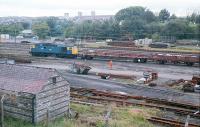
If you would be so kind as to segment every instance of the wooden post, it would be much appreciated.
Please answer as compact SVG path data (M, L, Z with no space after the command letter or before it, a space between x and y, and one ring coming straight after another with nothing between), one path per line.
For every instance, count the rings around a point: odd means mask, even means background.
M46 123L46 127L49 127L49 119L50 115L49 112L49 108L47 108L47 118Z
M4 127L4 114L3 103L5 95L3 95L1 99L1 127Z
M108 111L105 117L105 127L109 127L109 119L111 112L111 105L108 109Z
M183 127L188 127L189 123L190 115L187 115L186 122L185 121L185 126Z

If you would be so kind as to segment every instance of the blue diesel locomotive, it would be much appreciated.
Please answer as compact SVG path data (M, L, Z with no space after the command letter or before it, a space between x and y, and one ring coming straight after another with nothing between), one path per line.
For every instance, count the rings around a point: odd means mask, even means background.
M78 50L76 46L70 46L72 47L67 46L54 44L50 43L40 43L36 44L31 47L31 51L29 52L33 55L31 56L46 56L44 57L51 56L65 58L76 58L78 54Z

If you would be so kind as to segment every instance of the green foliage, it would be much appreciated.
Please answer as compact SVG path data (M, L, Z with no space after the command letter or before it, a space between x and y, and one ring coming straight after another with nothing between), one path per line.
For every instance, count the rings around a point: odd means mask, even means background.
M144 17L145 15L145 21L146 19L147 23L150 23L157 20L157 18L152 11L151 11L147 9L145 12Z
M111 116L108 123L110 127L152 127L154 126L145 119L151 115L155 116L159 114L160 113L158 110L154 109L139 107L118 107L112 106ZM70 119L63 117L49 123L49 127L91 127L95 126L90 124L94 122L96 127L105 127L105 122L104 117L106 113L106 107L92 106L83 105L77 104L73 104L72 102L71 107L72 109L79 113L79 118L77 119ZM36 125L35 126L28 122L27 122L17 119L9 117L5 117L5 127L46 127L46 125L45 121L40 123Z
M170 19L177 19L177 16L174 14L173 13L170 17Z
M200 24L200 14L194 13L191 14L191 15L187 17L188 21L191 21L189 22Z
M146 31L145 26L148 23L152 23L150 22L156 21L156 16L149 10L142 7L135 6L137 7L131 7L124 9L120 10L115 16L116 20L120 23L121 31L125 31L126 34L132 34L132 37L135 39L140 38L144 38L146 33L143 31Z
M125 20L131 20L129 19L133 20L136 19L140 18L139 19L143 18L144 20L145 8L138 6L134 6L136 7L131 7L123 9L118 12L117 13L115 16L116 20L120 22L120 21Z
M65 37L67 38L71 37L74 31L74 28L73 27L70 27L66 28L66 29L64 33Z
M61 35L62 34L61 30L61 26L59 25L57 21L58 21L58 18L56 17L49 17L48 19L47 17L46 23L48 24L49 30L49 34L48 35L52 37Z
M160 37L158 33L156 33L152 34L152 38L151 36L152 40L156 41L155 42L160 40Z
M167 11L169 10L163 9L162 9L159 14L159 17L160 21L164 21L163 22L169 19L170 15L171 14Z
M23 29L30 29L30 23L26 22L22 22L21 24L22 24Z
M17 36L20 32L21 30L22 32L23 28L21 24L19 23L13 23L15 24L5 25L0 25L0 34L8 34L12 36L16 36L15 35Z
M42 23L37 23L32 26L33 32L41 39L45 39L48 35L49 31L49 27L47 23L45 22L40 22Z
M188 26L187 21L176 19L178 20L172 20L167 23L163 29L162 32L163 35L174 36L175 36L180 39L181 39L185 38L187 31L188 33L188 28L187 28Z
M160 36L164 36L175 37L178 39L191 39L198 38L199 34L198 29L198 25L188 23L189 19L177 17L174 13L171 17L169 12L165 9L161 10L159 14L159 16L155 16L153 12L148 9L138 6L134 6L136 7L130 7L123 9L116 13L115 17L112 19L104 21L84 21L80 23L75 23L69 26L66 26L65 31L65 37L85 38L86 39L90 38L91 39L106 39L121 40L119 39L126 40L144 38L146 37L155 39L155 40L159 41ZM194 18L189 20L193 21L197 22L198 17L196 13L190 16Z
M200 22L200 15L196 13L191 14L185 18L183 17L178 17L173 13L170 17L170 13L166 9L162 9L159 14L159 16L155 16L155 14L150 10L146 8L138 6L134 6L119 10L114 17L108 20L103 21L91 20L80 22L75 22L68 20L61 20L57 17L53 17L37 18L37 20L33 20L32 31L33 29L34 33L40 37L41 40L49 36L53 37L60 36L79 38L86 39L93 39L102 40L106 39L121 40L127 40L145 38L145 37L152 38L156 40L162 36L166 36L173 37L179 39L200 39L200 30L199 26ZM30 24L26 22L21 22L23 23L19 23L8 25L0 25L0 34L10 34L11 36L18 35L21 30L25 29L30 28Z

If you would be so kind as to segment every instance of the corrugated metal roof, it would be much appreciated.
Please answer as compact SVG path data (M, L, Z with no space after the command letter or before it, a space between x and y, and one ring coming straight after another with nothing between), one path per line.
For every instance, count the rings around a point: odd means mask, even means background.
M2 89L19 92L26 92L35 94L35 93L39 92L48 81L49 79L50 78L57 75L57 74L53 69L49 69L34 67L18 65L12 65L4 64L0 64L0 89Z

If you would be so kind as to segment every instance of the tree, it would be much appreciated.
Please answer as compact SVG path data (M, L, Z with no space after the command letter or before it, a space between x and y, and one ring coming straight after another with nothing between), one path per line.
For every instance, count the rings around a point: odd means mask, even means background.
M159 22L151 22L153 23L149 23L145 25L145 30L146 36L149 36L147 37L152 38L152 35L155 34L159 34L163 28L164 26L164 24Z
M122 23L121 28L121 32L122 32L127 35L129 34L129 37L131 33L132 35L132 36L134 39L143 38L145 34L144 32L145 28L145 22L143 20L139 19L137 20L126 20Z
M145 12L144 16L146 21L148 22L146 23L150 23L157 20L157 19L153 12L148 9L145 11Z
M194 23L196 22L196 16L197 14L196 13L192 13L192 15L191 15L189 20Z
M193 22L191 23L196 23L200 24L200 14L194 13L191 14L191 15L187 17L188 21Z
M159 14L159 17L160 21L164 21L163 22L169 19L170 15L171 14L167 11L169 10L163 9L162 9Z
M13 23L15 24L5 25L1 24L0 27L0 35L1 33L4 34L8 34L12 36L17 36L20 32L21 30L22 32L23 28L21 24L19 23Z
M174 36L179 39L182 39L197 38L197 35L199 35L198 26L197 22L198 22L197 14L196 14L192 17L194 17L192 21L194 21L197 23L193 23L189 22L189 18L184 18L177 17L174 13L170 18L170 13L165 9L161 10L159 17L156 17L152 11L143 7L135 6L137 7L131 7L123 9L116 13L115 17L112 19L104 21L94 21L90 20L77 23L67 21L60 23L62 22L58 22L55 24L62 26L62 28L65 28L65 37L74 37L92 39L120 39L126 40L130 38L136 39L141 38L146 38L144 37L152 38L155 40L159 40L161 35L162 36ZM164 21L164 23L159 21Z
M58 18L56 17L49 17L46 21L47 25L48 23L49 31L49 36L59 36L61 34L61 30L58 23L57 22Z
M186 21L177 19L178 20L172 20L167 23L163 29L162 32L163 35L172 36L174 36L178 38L178 39L182 39L186 38L186 36L188 32L187 29L188 31L188 25Z
M140 18L138 19L144 19L145 15L145 9L144 7L136 6L135 7L131 7L127 8L121 10L116 13L115 18L118 22L125 20L132 20Z
M32 28L34 33L41 39L45 39L48 35L49 31L49 27L47 23L45 22L41 22L43 23L38 23L34 24Z
M131 7L120 10L115 16L116 19L120 25L120 29L121 33L128 35L126 34L130 35L128 36L132 35L134 39L141 38L145 37L145 27L147 23L152 23L150 22L156 21L156 18L154 14L149 10L142 7L137 6L135 7Z
M74 33L74 27L69 27L65 29L65 33L64 34L66 38L72 37L72 36Z
M174 14L173 13L170 17L170 19L177 19L177 16Z
M22 22L21 24L22 24L23 29L30 29L30 23L26 22Z
M160 41L160 35L157 33L152 34L152 37L151 37L154 42L156 42Z

